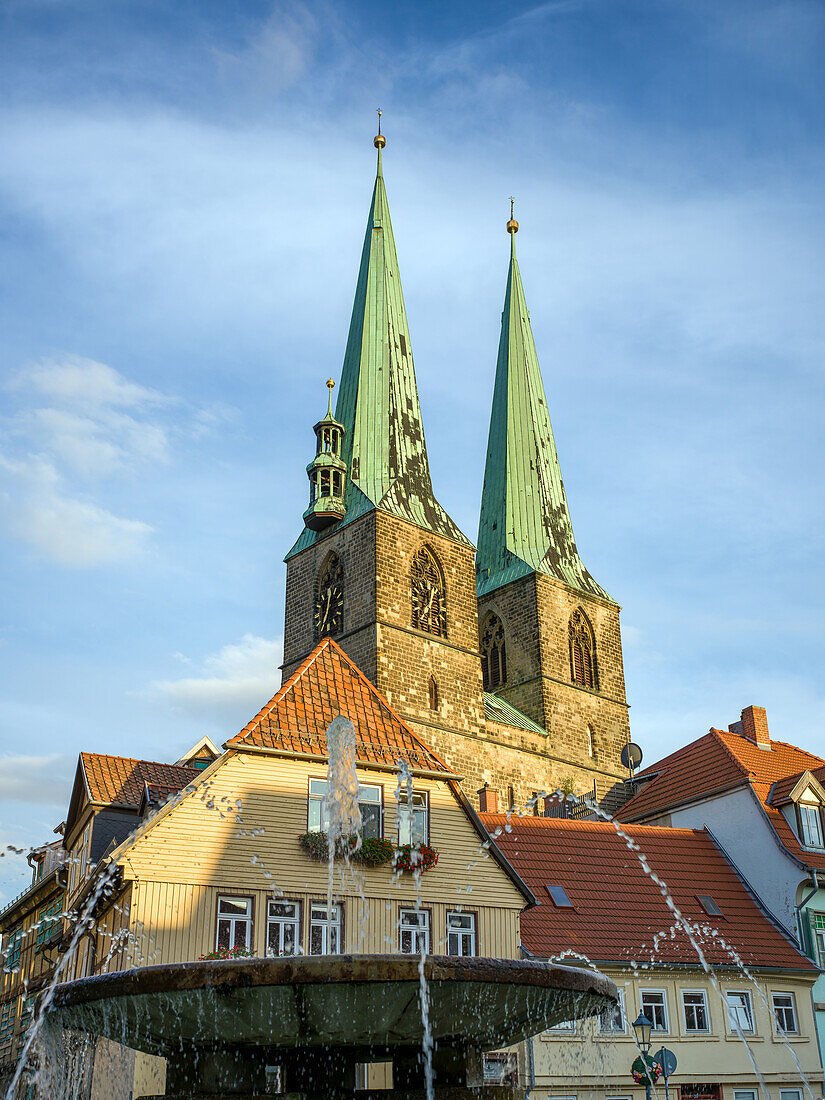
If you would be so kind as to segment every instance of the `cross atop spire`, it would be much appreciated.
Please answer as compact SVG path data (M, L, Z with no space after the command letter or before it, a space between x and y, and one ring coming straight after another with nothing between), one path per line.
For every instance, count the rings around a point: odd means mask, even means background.
M515 250L514 237L519 225L512 216L507 228L511 236L511 255L499 346L478 539L477 584L479 596L529 572L542 572L572 587L609 600L610 596L594 581L579 557L568 509L554 438Z

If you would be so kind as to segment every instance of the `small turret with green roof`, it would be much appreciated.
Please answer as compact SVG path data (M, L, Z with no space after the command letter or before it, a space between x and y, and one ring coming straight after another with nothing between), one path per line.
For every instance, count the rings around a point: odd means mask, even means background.
M316 456L306 469L310 482L310 503L304 514L304 522L308 529L317 532L342 519L346 511L344 500L347 477L347 467L341 455L345 427L332 414L332 390L335 384L330 378L326 384L329 390L328 409L324 418L314 425L316 440Z
M510 261L496 371L479 528L477 558L477 590L479 597L531 572L543 573L581 591L610 600L609 595L598 585L579 557L567 504L550 417L516 255L515 238L519 223L514 219L511 200L511 217L506 227L511 239Z

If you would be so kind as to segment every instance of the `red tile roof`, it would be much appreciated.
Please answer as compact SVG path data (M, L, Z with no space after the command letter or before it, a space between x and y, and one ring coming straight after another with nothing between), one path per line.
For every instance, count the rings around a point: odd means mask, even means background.
M276 694L238 735L227 742L227 747L237 748L246 745L317 756L327 756L326 729L335 716L344 715L356 726L356 759L362 763L371 763L394 767L403 758L413 770L438 772L455 779L456 773L425 745L392 709L378 691L332 639L325 638Z
M825 766L820 768L806 769L783 778L772 785L768 799L772 806L781 806L789 801L791 793L804 774L808 773L821 784L825 784Z
M91 800L100 803L115 804L137 808L141 804L146 784L157 784L172 790L180 790L199 775L196 769L175 765L85 752L80 754L80 763L86 782Z
M644 871L640 856L665 884L675 905L689 925L710 965L735 965L736 955L749 967L763 966L817 971L812 962L802 955L763 913L705 831L638 825L624 826L633 848L613 823L513 816L507 833L507 814L484 814L480 817L520 876L540 900L540 905L521 914L521 938L527 950L539 957L582 956L599 963L701 964L697 953L664 898L661 887ZM556 908L547 890L548 884L564 886L573 908ZM698 894L711 895L724 916L709 917L697 899Z
M655 775L615 815L621 821L643 820L690 802L746 784L751 786L779 839L789 852L808 866L825 869L825 854L804 850L779 809L775 798L770 798L774 784L790 782L790 791L803 771L810 770L819 777L825 775L825 759L786 743L771 739L770 749L762 749L740 733L711 729L708 734L640 772L637 777Z

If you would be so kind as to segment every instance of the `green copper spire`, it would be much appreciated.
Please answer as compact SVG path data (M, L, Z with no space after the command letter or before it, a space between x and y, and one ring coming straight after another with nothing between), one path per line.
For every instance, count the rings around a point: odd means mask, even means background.
M374 143L378 151L377 172L369 214L335 414L345 429L342 457L349 471L345 500L346 512L338 526L344 525L375 507L464 544L471 545L434 498L423 430L409 334L390 215L382 170L382 151L387 139L379 133ZM318 534L305 530L288 554L288 558L312 543Z
M582 591L611 599L586 570L578 554L568 509L548 409L515 250L515 234L519 227L512 214L507 227L511 237L511 255L498 354L479 529L477 560L477 588L479 596L531 571L544 573Z

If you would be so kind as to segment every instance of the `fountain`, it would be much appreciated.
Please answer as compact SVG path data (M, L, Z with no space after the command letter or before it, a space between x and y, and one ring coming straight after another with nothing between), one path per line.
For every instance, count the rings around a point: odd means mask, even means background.
M177 1100L253 1097L266 1093L267 1067L279 1066L282 1092L329 1099L372 1094L355 1090L357 1063L392 1061L394 1097L422 1098L426 1095L425 1062L422 1052L419 957L395 955L332 955L198 962L154 966L82 979L57 987L50 1016L51 1026L99 1036L167 1059L167 1097ZM516 1044L563 1019L597 1013L617 997L613 983L596 972L539 961L426 955L423 965L428 995L435 1100L456 1100L467 1097L513 1100L524 1095L520 1089L483 1085L482 1052Z
M274 1077L281 1094L329 1098L371 1095L356 1088L356 1066L374 1062L392 1062L393 1096L431 1100L492 1097L508 1100L525 1095L521 1089L483 1085L483 1052L514 1045L567 1018L598 1013L617 996L613 983L599 973L536 960L417 954L335 954L168 963L88 977L54 987L46 1028L56 1045L49 1060L57 1067L69 1061L60 1049L60 1036L95 1036L166 1059L166 1097L181 1100L265 1095ZM361 845L355 727L341 714L327 727L328 776L322 816L329 839L327 913L332 911L335 860L347 862ZM405 761L399 758L396 802L412 801L412 775ZM413 875L417 909L422 904L421 865Z

